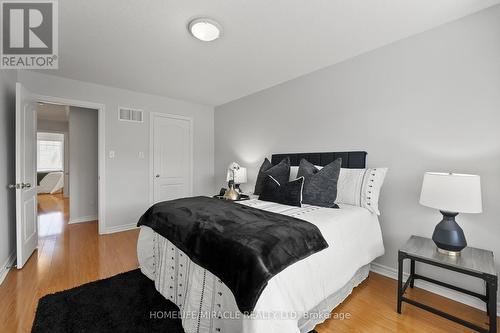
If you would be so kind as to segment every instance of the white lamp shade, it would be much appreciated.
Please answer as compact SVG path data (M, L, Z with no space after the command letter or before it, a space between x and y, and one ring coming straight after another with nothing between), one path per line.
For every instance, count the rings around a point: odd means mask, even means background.
M420 204L443 211L461 213L482 213L482 202L480 180L480 176L476 175L427 172L424 177L420 199Z
M247 169L243 167L239 167L239 169L235 170L234 169L234 183L237 184L242 184L247 183ZM233 180L233 172L232 170L228 170L227 173L226 181L228 181Z

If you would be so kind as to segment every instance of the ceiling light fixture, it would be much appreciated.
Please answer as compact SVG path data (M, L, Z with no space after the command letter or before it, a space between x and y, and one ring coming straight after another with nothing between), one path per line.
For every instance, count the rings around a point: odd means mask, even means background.
M211 19L207 18L197 18L189 22L188 29L192 36L199 40L207 42L217 40L222 34L222 29L219 23Z

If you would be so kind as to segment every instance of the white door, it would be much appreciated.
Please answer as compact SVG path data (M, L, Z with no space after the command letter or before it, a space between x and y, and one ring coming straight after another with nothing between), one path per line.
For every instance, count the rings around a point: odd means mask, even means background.
M153 203L191 196L192 194L192 119L177 116L152 113L151 118L152 141L153 189Z
M16 83L16 90L16 184L12 184L16 192L16 223L17 245L17 269L22 268L36 248L38 243L37 224L36 153L36 130L37 126L36 109L37 104L25 88L20 83Z

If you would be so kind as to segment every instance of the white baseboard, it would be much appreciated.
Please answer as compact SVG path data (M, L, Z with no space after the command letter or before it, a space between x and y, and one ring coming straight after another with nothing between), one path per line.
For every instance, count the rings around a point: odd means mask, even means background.
M415 286L428 291L453 300L473 307L481 310L485 312L485 303L482 301L473 297L450 289L421 280L415 280ZM393 279L397 280L397 269L393 268L373 262L371 264L371 271ZM405 272L403 275L404 282L408 278L409 274ZM500 301L497 304L497 314L500 313Z
M68 224L82 223L95 221L99 219L98 218L97 216L82 216L84 217L74 218L70 218L68 222Z
M121 225L117 226L107 227L102 234L108 234L125 231L136 229L138 228L136 223L132 223L134 224Z
M16 260L16 253L14 250L9 256L7 259L0 268L0 285L2 284L7 275L9 271L11 266L13 265Z

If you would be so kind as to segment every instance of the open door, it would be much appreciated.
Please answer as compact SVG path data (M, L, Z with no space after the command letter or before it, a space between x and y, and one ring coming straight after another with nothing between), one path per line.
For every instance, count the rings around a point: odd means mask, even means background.
M37 225L37 200L36 177L36 135L37 123L36 110L37 104L28 91L20 83L16 83L16 177L16 184L9 186L16 189L16 217L17 249L17 269L22 268L37 247L38 240Z

